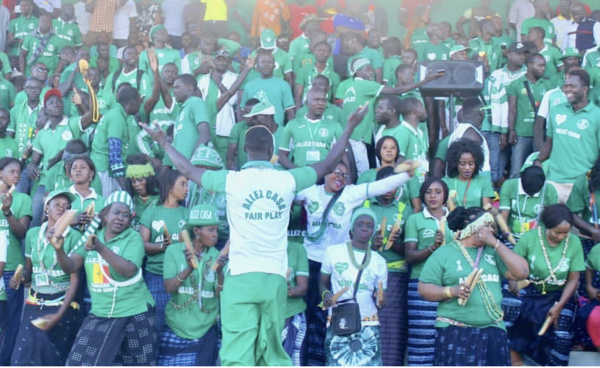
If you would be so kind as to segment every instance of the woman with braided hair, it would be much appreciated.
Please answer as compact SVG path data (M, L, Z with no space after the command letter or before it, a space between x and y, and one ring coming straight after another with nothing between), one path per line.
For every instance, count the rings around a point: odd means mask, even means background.
M514 249L515 253L525 258L529 264L530 272L528 278L530 285L523 289L522 302L520 316L509 330L511 354L514 363L522 362L520 353L527 353L542 365L564 366L568 364L573 337L573 322L575 307L574 296L581 274L585 269L583 250L579 236L570 233L575 218L568 207L562 204L555 204L545 208L541 215L541 226L522 235ZM548 331L538 337L538 335L546 319L551 321ZM510 285L510 289L515 290L516 285Z
M526 260L514 253L495 237L493 229L494 220L492 215L479 207L458 207L447 216L449 229L459 232L458 239L439 248L427 260L420 274L418 291L424 299L439 302L435 327L437 331L434 365L443 366L453 365L504 366L510 365L508 342L501 305L502 298L501 277L511 280L518 280L527 276L529 272Z

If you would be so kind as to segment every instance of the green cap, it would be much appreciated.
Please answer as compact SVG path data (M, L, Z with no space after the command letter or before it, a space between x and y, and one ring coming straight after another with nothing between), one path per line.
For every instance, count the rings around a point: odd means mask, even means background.
M105 202L105 206L107 207L114 203L122 203L129 207L130 211L130 212L134 212L134 206L133 201L130 195L125 191L119 190L110 194L108 198L107 198Z
M353 76L362 68L366 66L371 64L370 60L366 58L357 58L351 62L350 71L352 76Z
M471 50L471 48L463 45L457 44L453 46L452 47L449 52L449 56L452 57L455 53L460 52L466 50Z
M74 202L76 199L75 195L71 193L68 189L58 189L49 193L46 198L43 206L47 206L50 201L54 198L58 197L59 196L63 196L67 197L70 203Z
M200 204L191 208L188 221L186 225L189 228L197 226L211 226L219 224L219 220L217 210L215 206L204 204Z
M364 216L368 216L372 218L375 225L376 225L378 221L376 213L370 208L362 207L357 207L353 212L351 218L351 232L354 227L355 222L357 221L359 217ZM376 234L375 233L375 229L374 227L374 231L372 235Z
M270 29L266 29L264 30L263 30L260 36L260 40L261 48L266 49L274 49L276 44L276 36L274 31Z
M191 161L192 165L201 165L207 167L222 169L224 167L222 159L216 151L204 145L200 145L193 155L190 161Z
M566 58L572 57L576 57L581 59L581 56L577 49L573 47L568 47L562 52L562 56L559 58L562 60Z
M247 114L243 116L246 117L252 117L258 115L275 115L275 109L273 105L267 100L263 100L252 107L251 111Z
M539 152L534 152L527 157L524 163L521 168L520 172L522 172L529 167L533 165L535 160L538 158L539 154Z
M150 29L149 36L150 40L153 41L153 38L154 34L160 30L164 29L166 30L165 26L161 24L159 24L154 26Z

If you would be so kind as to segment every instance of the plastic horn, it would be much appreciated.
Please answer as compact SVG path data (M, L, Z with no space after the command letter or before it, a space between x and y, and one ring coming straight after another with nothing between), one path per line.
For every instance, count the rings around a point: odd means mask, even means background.
M21 264L19 264L16 269L13 276L17 284L16 288L17 290L20 286L22 275L24 268L25 267Z
M394 168L394 172L396 173L400 173L409 171L414 170L420 167L422 162L418 161L411 161L413 162L406 163L402 163L398 165Z
M180 234L183 241L185 245L186 249L194 254L195 253L188 231L185 229L183 229ZM196 259L194 256L191 261L193 269L197 269L198 268L198 264Z
M546 333L550 326L552 321L552 316L548 315L550 316L547 316L543 324L538 333L538 336L542 336ZM553 306L554 306L559 302L555 302Z
M69 225L70 225L77 215L78 211L76 210L66 210L63 214L56 222L54 225L54 235L52 239L54 243L57 241L57 237L63 233Z
M225 245L223 249L221 251L219 255L219 257L223 256L227 256L229 252L230 241L228 240ZM212 270L216 272L219 269L220 265L216 262L212 265L211 270Z

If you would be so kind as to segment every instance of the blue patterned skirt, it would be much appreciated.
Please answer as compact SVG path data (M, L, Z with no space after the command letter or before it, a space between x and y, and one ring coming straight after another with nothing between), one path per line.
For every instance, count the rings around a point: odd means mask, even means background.
M215 366L218 354L217 343L217 325L212 326L201 338L191 340L179 337L170 328L167 324L160 336L160 350L158 358L158 366Z
M418 279L411 279L409 283L408 294L408 331L407 360L409 366L432 366L434 363L435 341L436 337L435 321L437 316L437 311L438 303L424 300L418 292Z
M435 344L435 358L434 365L439 366L510 366L511 362L506 331L500 328L494 327L481 328L471 327L460 327L452 325L444 328L436 328L437 332L437 336Z

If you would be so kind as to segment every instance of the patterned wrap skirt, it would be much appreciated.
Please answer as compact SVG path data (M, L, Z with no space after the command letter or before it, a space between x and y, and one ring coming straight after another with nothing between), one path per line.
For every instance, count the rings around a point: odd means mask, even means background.
M300 366L302 359L302 351L305 339L307 329L306 316L304 312L292 316L286 320L286 324L281 336L284 349L292 359L292 366Z
M380 325L382 352L382 364L385 366L400 366L404 364L404 359L408 337L408 308L407 297L409 272L388 272L388 281L386 293L386 304L378 313Z
M434 366L510 366L511 362L506 331L500 328L494 327L481 328L471 327L461 327L452 325L444 328L436 328L437 334L435 345L435 355Z
M409 366L430 366L434 365L434 359L436 335L435 323L437 315L437 311L438 303L424 300L418 292L418 279L411 279L409 283L408 298L408 331L407 360Z
M217 325L212 326L201 338L191 340L179 337L166 324L163 331L160 335L160 347L158 361L158 366L215 366L218 354L217 343Z
M326 366L382 366L381 354L380 331L379 326L363 326L361 331L350 335L342 336L335 335L331 326L327 330L325 344Z

